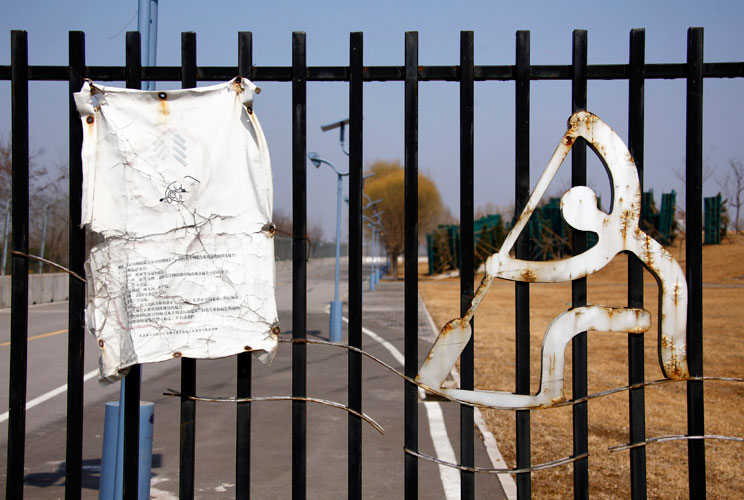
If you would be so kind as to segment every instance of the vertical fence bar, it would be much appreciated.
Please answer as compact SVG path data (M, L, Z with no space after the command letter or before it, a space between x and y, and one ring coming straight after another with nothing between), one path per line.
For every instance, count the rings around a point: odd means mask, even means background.
M418 32L405 32L405 64L404 163L404 178L405 246L404 257L405 261L404 278L404 328L405 332L404 345L405 356L404 369L406 376L414 378L418 370L418 278L417 274L418 244ZM415 385L406 380L404 391L404 445L406 449L418 452L418 391ZM418 462L415 456L406 453L404 487L406 500L418 499Z
M474 292L474 35L472 31L461 31L460 36L460 211L461 237L460 302L460 312L463 316L471 305ZM460 461L463 466L474 467L474 410L472 406L460 405ZM460 389L474 390L474 322L471 318L471 326L473 334L460 357ZM473 472L463 470L460 475L461 499L473 499L475 494L475 476Z
M572 112L586 109L587 101L587 31L576 29L573 33L573 67L572 90ZM572 397L576 399L587 395L587 335L584 331L572 340ZM574 457L588 452L588 409L586 401L573 406L573 447ZM572 163L572 186L586 185L586 142L580 137L574 144L571 151ZM588 499L588 458L574 462L574 499ZM572 281L572 307L586 306L587 288L586 277ZM584 231L572 230L572 254L576 255L586 250L587 244L587 235Z
M292 37L292 165L293 219L293 285L292 330L294 339L306 339L307 331L307 320L306 316L307 304L307 254L307 204L306 137L306 120L307 98L306 34L302 32L293 32ZM306 498L306 403L302 401L292 401L292 498L297 500ZM306 343L293 343L292 348L292 396L297 397L306 397Z
M250 498L250 462L251 440L251 402L237 404L236 413L236 500L246 500ZM237 398L250 398L252 393L252 353L246 352L237 354ZM252 32L238 32L238 75L251 79L252 74Z
M125 379L124 398L124 425L123 500L136 500L138 496L139 454L140 386L140 365L131 366ZM126 88L140 89L142 84L141 75L141 41L139 32L127 32L126 37Z
M195 434L196 402L187 398L196 394L196 360L192 358L181 358L181 384L180 421L179 499L193 499L195 494L194 488L195 458ZM182 32L181 37L181 88L191 88L196 87L196 62L197 55L196 36L195 32Z
M362 224L363 156L363 32L350 33L349 139L349 264L348 341L350 346L362 349L362 270L363 228ZM362 421L357 415L348 414L348 499L362 499ZM362 412L362 358L359 352L348 351L348 395L349 407L358 412Z
M688 284L688 293L687 350L689 371L692 377L703 377L703 301L702 278L702 183L703 111L703 28L689 28L688 35L687 69L686 152L686 272ZM706 498L705 459L705 450L704 439L688 440L689 497L696 499ZM688 435L704 435L704 389L702 381L687 381Z
M24 257L12 255L11 330L9 389L9 408L6 499L23 499L25 444L27 369L28 304L28 260ZM12 177L12 250L27 254L29 246L29 127L28 100L28 36L26 31L14 30L11 34L12 137L11 141Z
M644 155L644 99L645 29L632 29L630 35L629 74L629 91L628 146L636 166L640 182L640 189L643 193ZM645 441L645 394L643 386L629 391L629 440L631 444ZM637 500L646 499L646 449L642 446L630 449L630 464L631 498ZM637 334L628 334L628 375L629 385L644 383L644 336ZM635 308L644 308L643 278L643 267L641 261L633 254L628 254L628 306ZM639 223L643 229L643 219Z
M515 118L515 216L519 216L523 211L529 197L530 183L529 169L530 165L530 81L531 74L530 61L530 31L517 31L516 35ZM516 336L515 340L516 392L520 394L530 394L530 305L529 282L515 282L515 320ZM531 445L530 410L521 410L516 412L516 456L518 469L531 466ZM517 494L519 499L527 499L531 497L531 473L517 474ZM524 231L517 241L515 251L517 259L528 259L530 252L529 231Z
M84 283L69 276L68 293L68 370L65 488L65 500L80 499L82 492L82 458L84 401L83 397L84 357L84 308L85 290ZM82 192L82 129L79 115L74 102L73 94L81 89L85 75L85 40L84 33L80 31L69 31L69 208L69 269L80 276L84 275L85 243L85 231L80 227Z

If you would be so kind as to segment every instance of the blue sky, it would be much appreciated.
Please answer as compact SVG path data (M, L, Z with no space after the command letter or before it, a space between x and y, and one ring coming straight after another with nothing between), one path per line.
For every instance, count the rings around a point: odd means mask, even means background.
M308 65L347 65L349 31L364 31L364 65L403 65L404 32L418 30L421 65L458 65L460 30L474 30L476 64L514 64L516 30L531 30L532 64L570 64L572 29L587 29L589 64L627 63L630 28L646 27L646 62L684 62L686 58L686 33L689 26L705 27L705 61L744 61L744 1L635 1L521 2L383 1L244 2L219 0L211 2L159 0L158 65L180 65L180 31L197 32L198 65L236 65L238 30L254 32L254 64L262 66L287 66L291 64L291 31L306 31ZM30 64L66 65L68 30L85 30L87 63L91 65L123 65L125 32L137 28L137 2L2 1L0 64L10 64L10 29L28 30ZM476 84L476 204L509 205L513 197L514 127L514 85L510 82L480 82ZM646 91L646 186L659 193L676 189L679 203L684 203L684 185L675 172L684 170L685 81L648 81ZM458 175L458 89L456 83L424 82L420 83L420 170L435 179L449 208L456 214L459 204ZM721 190L715 179L722 177L730 157L743 160L744 80L705 81L704 159L716 171L704 187L706 196ZM275 182L275 208L291 212L291 84L262 82L255 108L263 124L271 151ZM403 158L403 85L399 82L365 84L365 161ZM65 161L67 153L67 83L36 82L31 84L31 140L41 163ZM570 110L570 82L534 82L532 86L531 177L536 181L563 132ZM345 170L346 161L337 144L337 133L321 133L320 125L347 117L348 96L346 83L310 83L308 90L308 151L315 151ZM627 82L589 82L588 108L612 126L624 139L627 135ZM327 237L332 237L335 218L335 179L330 169L308 169L309 219L323 224ZM10 135L10 83L0 82L0 133ZM604 199L609 200L608 181L598 162L590 161L589 180ZM557 195L568 183L566 175L556 180L551 194ZM173 88L173 83L161 83L158 88Z

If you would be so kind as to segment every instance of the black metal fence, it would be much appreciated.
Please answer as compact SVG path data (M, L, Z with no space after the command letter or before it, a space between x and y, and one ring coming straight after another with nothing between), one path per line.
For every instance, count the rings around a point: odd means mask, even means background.
M362 277L362 180L364 139L362 129L364 82L403 81L405 86L405 375L414 378L418 370L418 231L417 226L418 120L418 84L423 81L454 81L460 88L460 218L462 225L461 309L464 314L474 293L473 262L474 81L515 81L516 124L515 196L517 213L524 207L529 193L530 87L533 80L567 80L572 82L572 110L586 109L588 80L628 80L629 92L629 147L643 180L644 126L644 83L651 79L683 79L687 80L686 195L686 234L702 234L702 172L703 82L705 78L744 78L744 63L703 63L703 28L689 29L686 64L645 64L645 31L631 31L629 64L587 65L587 32L578 29L573 35L573 56L571 65L531 65L529 31L517 32L516 64L498 66L474 65L473 32L462 32L459 66L418 66L418 33L405 33L405 66L363 66L363 33L351 33L349 66L307 67L305 33L292 33L292 67L254 67L251 32L238 33L239 55L235 67L201 67L196 64L196 34L183 32L181 67L141 67L139 33L126 34L126 66L86 66L84 33L69 32L69 64L56 66L29 66L26 31L12 31L12 65L0 67L0 79L12 81L12 229L13 235L11 336L7 481L6 498L19 499L23 496L28 312L28 254L29 80L69 81L70 95L81 88L84 77L102 81L125 81L128 88L140 88L143 80L180 81L183 87L194 87L198 81L225 81L240 73L254 81L292 82L293 281L292 338L306 339L306 167L306 96L308 81L348 82L350 123L349 277ZM83 403L84 283L70 278L66 477L66 499L81 498ZM699 236L686 240L686 272L689 289L688 326L688 359L691 377L703 376L702 339L702 246ZM195 402L187 398L196 392L196 360L182 358L181 405L180 498L194 498L195 434ZM124 498L137 498L139 369L131 369L126 386ZM529 283L516 283L516 392L529 394ZM300 400L292 402L292 498L306 497L306 404ZM574 404L574 458L574 488L576 498L588 498L589 482L587 402ZM237 406L236 451L236 498L249 498L250 478L251 404ZM70 96L70 221L80 220L82 170L80 156L82 133L78 115ZM348 498L362 497L361 418L348 415ZM704 440L689 440L689 497L706 497ZM704 435L703 380L687 381L688 436ZM362 278L349 280L349 345L362 348ZM416 385L405 381L405 450L418 451L418 398ZM573 340L573 399L587 396L586 333ZM530 411L516 411L516 468L530 468ZM348 407L361 412L363 396L361 354L348 352ZM644 388L630 390L630 443L645 441ZM474 466L473 408L461 406L460 461L462 466ZM646 497L646 452L643 446L630 450L632 498ZM643 337L630 335L628 340L629 386L644 382ZM292 344L293 396L306 397L306 344ZM83 275L85 233L73 223L70 229L69 268ZM629 306L643 307L642 264L633 258L629 265ZM238 355L237 397L251 396L251 354ZM418 499L418 457L405 453L405 498ZM572 156L572 185L586 184L586 147L575 145ZM461 357L461 388L473 389L473 339ZM586 305L586 279L572 282L573 306ZM461 472L462 498L474 498L474 472ZM517 473L518 498L530 498L530 472ZM573 245L576 252L586 247L586 235L575 231ZM517 245L517 258L528 255L528 241L523 237Z

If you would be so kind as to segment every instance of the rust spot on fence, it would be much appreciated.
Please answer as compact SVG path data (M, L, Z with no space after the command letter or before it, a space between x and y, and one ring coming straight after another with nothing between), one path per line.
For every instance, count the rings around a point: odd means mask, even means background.
M565 136L564 141L565 144L570 147L574 142L575 141L574 137L570 136L566 135L568 136Z
M279 335L281 332L281 330L279 326L273 326L271 332L275 335Z
M626 241L628 229L634 219L632 210L626 210L622 212L620 217L621 223L621 228L620 228L623 241Z
M180 358L182 355L182 353L180 352L174 352L173 355L174 358Z
M664 371L666 376L671 379L681 379L687 377L687 373L682 370L682 366L686 361L685 359L681 359L677 356L673 355L671 359L667 361L664 365Z
M520 276L521 276L522 280L528 282L536 282L537 280L537 276L534 270L532 269L526 268L528 269L523 270Z
M164 92L160 92L158 95L159 100L161 109L161 113L166 116L169 115L169 110L167 102L168 95Z
M100 348L103 349L104 347L104 342L101 338L98 342Z
M236 94L239 94L243 92L242 82L242 78L239 76L234 79L234 80L232 84L233 89Z

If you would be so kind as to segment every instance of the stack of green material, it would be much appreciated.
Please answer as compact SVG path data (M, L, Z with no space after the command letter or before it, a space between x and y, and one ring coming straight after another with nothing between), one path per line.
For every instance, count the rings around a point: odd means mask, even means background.
M427 234L427 249L429 264L429 274L437 274L461 267L460 240L461 236L459 225L439 225L437 229ZM498 250L505 237L505 233L501 215L497 214L491 214L474 221L474 262L476 270L487 257Z
M722 200L720 192L717 196L704 198L704 244L720 244L721 240L721 214Z

